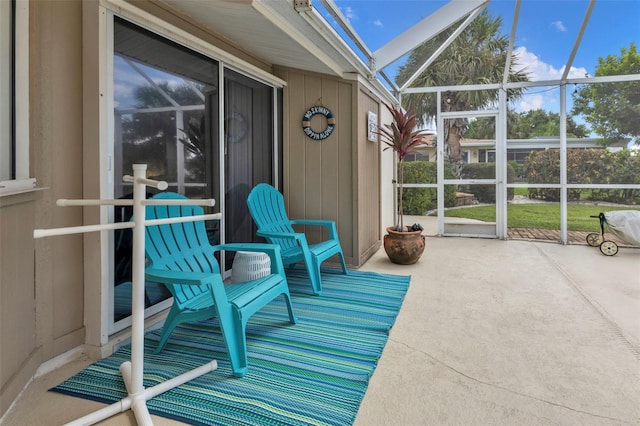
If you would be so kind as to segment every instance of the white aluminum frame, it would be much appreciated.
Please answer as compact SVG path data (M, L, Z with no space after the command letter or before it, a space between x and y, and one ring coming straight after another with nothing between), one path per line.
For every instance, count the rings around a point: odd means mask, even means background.
M7 22L11 15L4 12L11 9L11 3L2 1L2 29L3 33L0 37L0 55L3 59L0 69L0 127L1 131L0 136L0 158L2 169L11 168L14 155L15 157L15 178L11 179L8 175L3 181L4 172L0 179L0 195L9 194L33 189L36 185L36 180L30 177L29 156L30 137L29 124L29 2L25 0L15 0L15 27L11 29ZM11 50L10 39L10 30L15 34L15 64L7 60L10 56L6 49ZM11 155L11 120L12 108L15 109L15 123L14 134L15 145L13 155ZM15 83L13 103L11 101L11 92L12 76Z

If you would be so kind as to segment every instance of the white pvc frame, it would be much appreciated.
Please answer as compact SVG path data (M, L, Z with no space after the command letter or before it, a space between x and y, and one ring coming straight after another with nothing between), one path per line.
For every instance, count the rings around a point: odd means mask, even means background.
M144 359L145 261L145 227L171 223L178 223L222 218L220 213L167 219L145 220L145 205L200 205L213 206L216 200L146 200L146 186L152 186L164 191L169 185L165 182L146 179L146 164L133 164L134 176L124 176L123 180L134 183L134 195L132 200L57 200L57 206L88 206L133 205L133 218L132 222L80 226L45 230L39 229L34 230L34 238L128 228L133 228L132 271L132 318L131 360L121 364L120 371L126 386L128 395L119 401L69 423L68 425L85 425L94 424L120 413L132 409L138 425L154 425L145 402L156 396L216 369L217 361L213 360L199 367L150 388L144 388L143 381Z

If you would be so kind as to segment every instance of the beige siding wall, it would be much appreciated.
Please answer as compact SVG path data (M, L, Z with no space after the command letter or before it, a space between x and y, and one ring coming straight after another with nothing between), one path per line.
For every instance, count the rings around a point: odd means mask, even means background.
M352 84L322 75L306 73L290 69L276 71L276 75L288 82L284 91L283 162L284 181L281 186L290 218L323 219L335 220L347 263L353 264L354 256L353 225L353 148L351 143L353 136L351 123L353 113ZM314 140L305 135L302 128L302 116L311 106L322 105L331 111L336 121L336 126L333 132L328 138L321 141ZM316 131L324 130L327 125L326 118L316 114L311 122L311 127ZM318 241L322 235L314 234L318 229L308 228L310 241Z
M290 218L330 219L336 221L342 246L349 265L358 267L367 260L380 245L380 203L379 180L380 155L379 144L367 141L367 111L379 112L379 100L356 81L339 79L329 76L289 69L276 69L276 74L288 83L284 91L284 138L283 157L284 181L281 186ZM305 136L302 127L302 117L306 110L316 105L323 105L331 111L336 120L336 126L332 134L325 140L317 141ZM316 131L325 130L327 123L324 117L316 114L310 125ZM311 239L318 239L320 235L311 235Z
M31 70L30 117L31 145L34 153L32 173L37 179L40 186L50 188L42 192L41 202L37 203L36 226L40 228L75 226L83 224L81 208L56 208L55 201L59 198L82 198L83 157L82 122L82 4L76 1L56 2L31 2L30 66ZM83 343L83 255L82 236L72 235L38 241L36 256L36 291L38 298L38 307L43 316L39 321L45 360Z
M23 200L16 196L3 197L0 214L2 218L2 264L0 294L2 305L1 321L2 325L0 367L2 383L0 415L4 413L13 400L41 363L82 344L84 340L83 265L83 241L81 235L33 240L32 229L83 225L82 208L57 208L54 201L59 198L82 198L83 149L82 138L82 1L39 1L30 3L30 132L31 174L44 189Z
M360 249L358 253L360 264L364 263L380 246L381 237L380 228L380 216L381 212L380 205L380 142L372 142L368 140L367 130L368 126L368 112L374 112L380 121L380 100L376 97L365 87L359 86L358 91L357 127L357 162L358 166L356 171L358 180L357 199L358 222L357 224L359 245Z

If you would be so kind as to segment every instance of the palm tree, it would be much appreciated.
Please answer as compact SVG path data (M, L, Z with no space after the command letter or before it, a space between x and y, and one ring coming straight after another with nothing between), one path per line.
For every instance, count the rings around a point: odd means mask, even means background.
M499 33L502 22L501 17L493 18L484 10L413 83L411 87L451 86L502 82L509 42L508 37ZM453 111L478 110L495 104L498 99L498 90L483 90L479 91L447 91L442 98L442 111L448 112ZM448 37L456 29L455 25L421 45L412 52L406 64L400 67L395 83L401 85L415 72ZM446 160L456 162L460 161L460 140L468 125L468 120L464 118L445 120L444 138L446 142ZM413 109L423 124L434 119L437 113L435 93L413 94L402 99L406 109ZM521 71L512 71L518 56L512 53L511 66L508 81L513 82L529 81L527 74ZM508 98L513 101L522 95L523 89L509 90Z

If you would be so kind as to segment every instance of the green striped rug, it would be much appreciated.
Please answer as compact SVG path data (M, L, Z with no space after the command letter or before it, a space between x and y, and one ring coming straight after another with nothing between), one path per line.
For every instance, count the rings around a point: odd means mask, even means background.
M219 425L347 425L353 422L371 376L376 366L409 285L410 277L353 271L347 276L328 270L322 272L323 296L311 296L306 271L300 268L287 273L298 324L290 325L283 302L280 297L252 317L247 326L247 338L249 357L249 371L244 378L233 378L216 320L178 326L173 333L164 351L158 355L151 353L161 335L159 330L147 333L145 343L144 386L150 387L203 364L213 358L218 361L218 369L149 400L147 404L151 413L192 424ZM98 361L51 390L110 404L126 396L126 391L118 369L121 363L130 359L130 346L125 346L109 357Z

